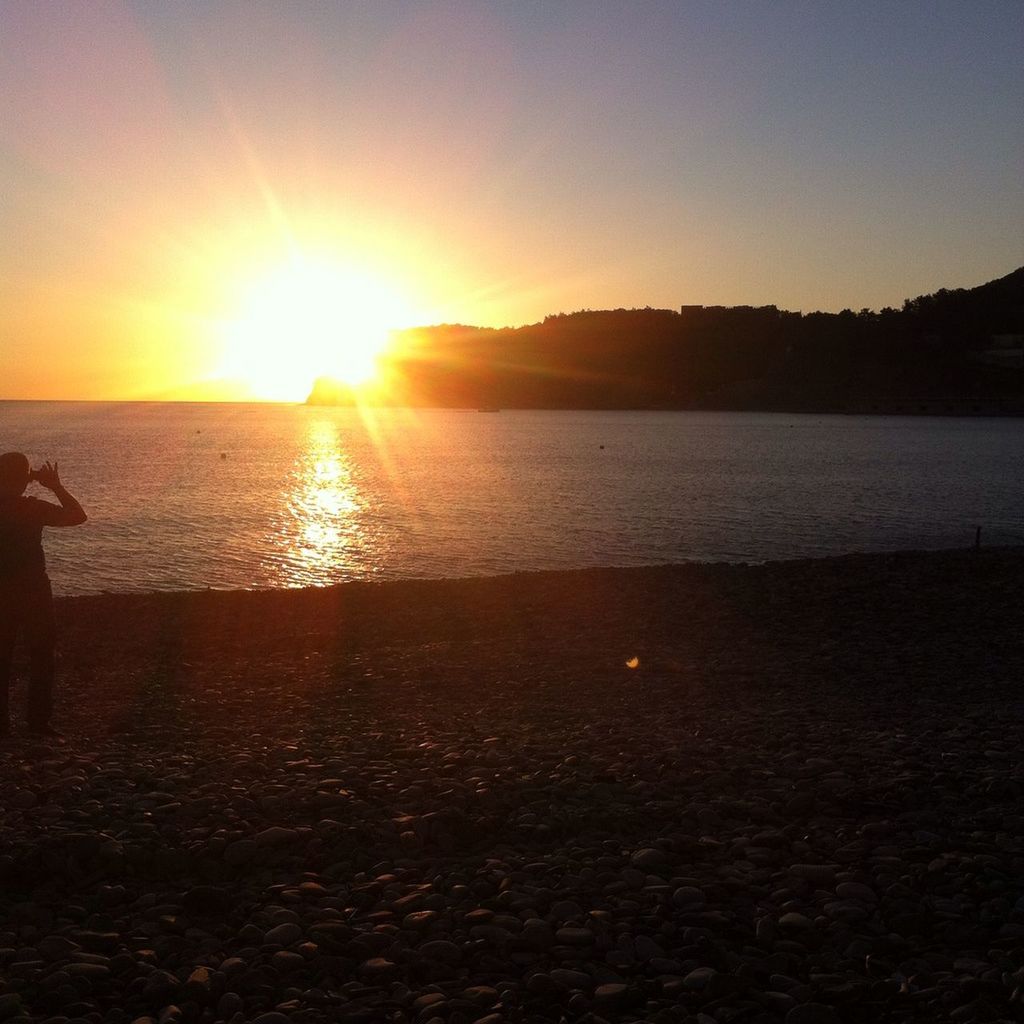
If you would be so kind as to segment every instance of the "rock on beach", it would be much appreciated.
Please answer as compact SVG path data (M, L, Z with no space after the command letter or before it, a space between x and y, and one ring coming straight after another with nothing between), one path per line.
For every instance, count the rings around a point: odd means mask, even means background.
M481 1024L728 1024L731 1020L773 1024L1019 1020L1024 993L1024 768L1016 739L1022 728L1024 552L900 553L754 566L695 566L525 574L492 579L347 585L318 591L97 596L59 601L62 748L31 743L20 720L0 747L0 1021L221 1024Z

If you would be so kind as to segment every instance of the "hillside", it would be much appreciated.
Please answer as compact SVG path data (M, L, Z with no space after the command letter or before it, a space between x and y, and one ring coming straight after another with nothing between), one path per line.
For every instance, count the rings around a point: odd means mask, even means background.
M798 313L767 306L618 309L550 315L543 322L518 328L491 329L452 324L419 328L397 335L396 356L387 367L394 400L413 405L514 408L690 408L987 413L1024 413L1024 378L1020 349L1024 328L1024 273L1024 268L973 289L942 290L906 301L901 309ZM310 398L330 405L349 397L325 381Z

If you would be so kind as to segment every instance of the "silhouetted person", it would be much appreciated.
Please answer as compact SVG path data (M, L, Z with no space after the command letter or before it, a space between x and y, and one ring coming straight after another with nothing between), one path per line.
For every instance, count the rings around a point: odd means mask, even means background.
M50 724L53 702L55 628L51 586L46 570L42 541L42 527L66 527L85 523L87 516L78 501L61 485L57 464L44 463L42 468L33 472L25 455L13 452L0 455L0 737L9 733L9 682L14 646L20 634L24 636L30 656L30 675L27 719L30 732L59 739L60 735ZM60 504L22 495L32 479L53 492Z

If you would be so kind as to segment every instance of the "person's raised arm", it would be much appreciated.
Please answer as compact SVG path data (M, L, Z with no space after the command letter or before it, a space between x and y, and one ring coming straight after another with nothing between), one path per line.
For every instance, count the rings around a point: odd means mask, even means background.
M45 526L75 526L84 523L88 517L79 502L63 487L59 478L57 463L45 462L42 467L33 474L36 481L53 493L60 503L60 507L51 505L45 515Z

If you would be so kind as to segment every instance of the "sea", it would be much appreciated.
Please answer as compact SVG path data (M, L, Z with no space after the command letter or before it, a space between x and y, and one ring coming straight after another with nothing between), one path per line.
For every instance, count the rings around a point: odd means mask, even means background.
M305 587L354 581L494 575L520 571L718 561L744 563L867 552L972 547L980 526L982 545L1024 544L1024 420L1008 418L903 417L710 412L367 410L281 405L0 402L0 450L22 450L37 464L49 459L90 516L84 527L45 531L48 562L56 594ZM28 493L48 495L34 483Z

